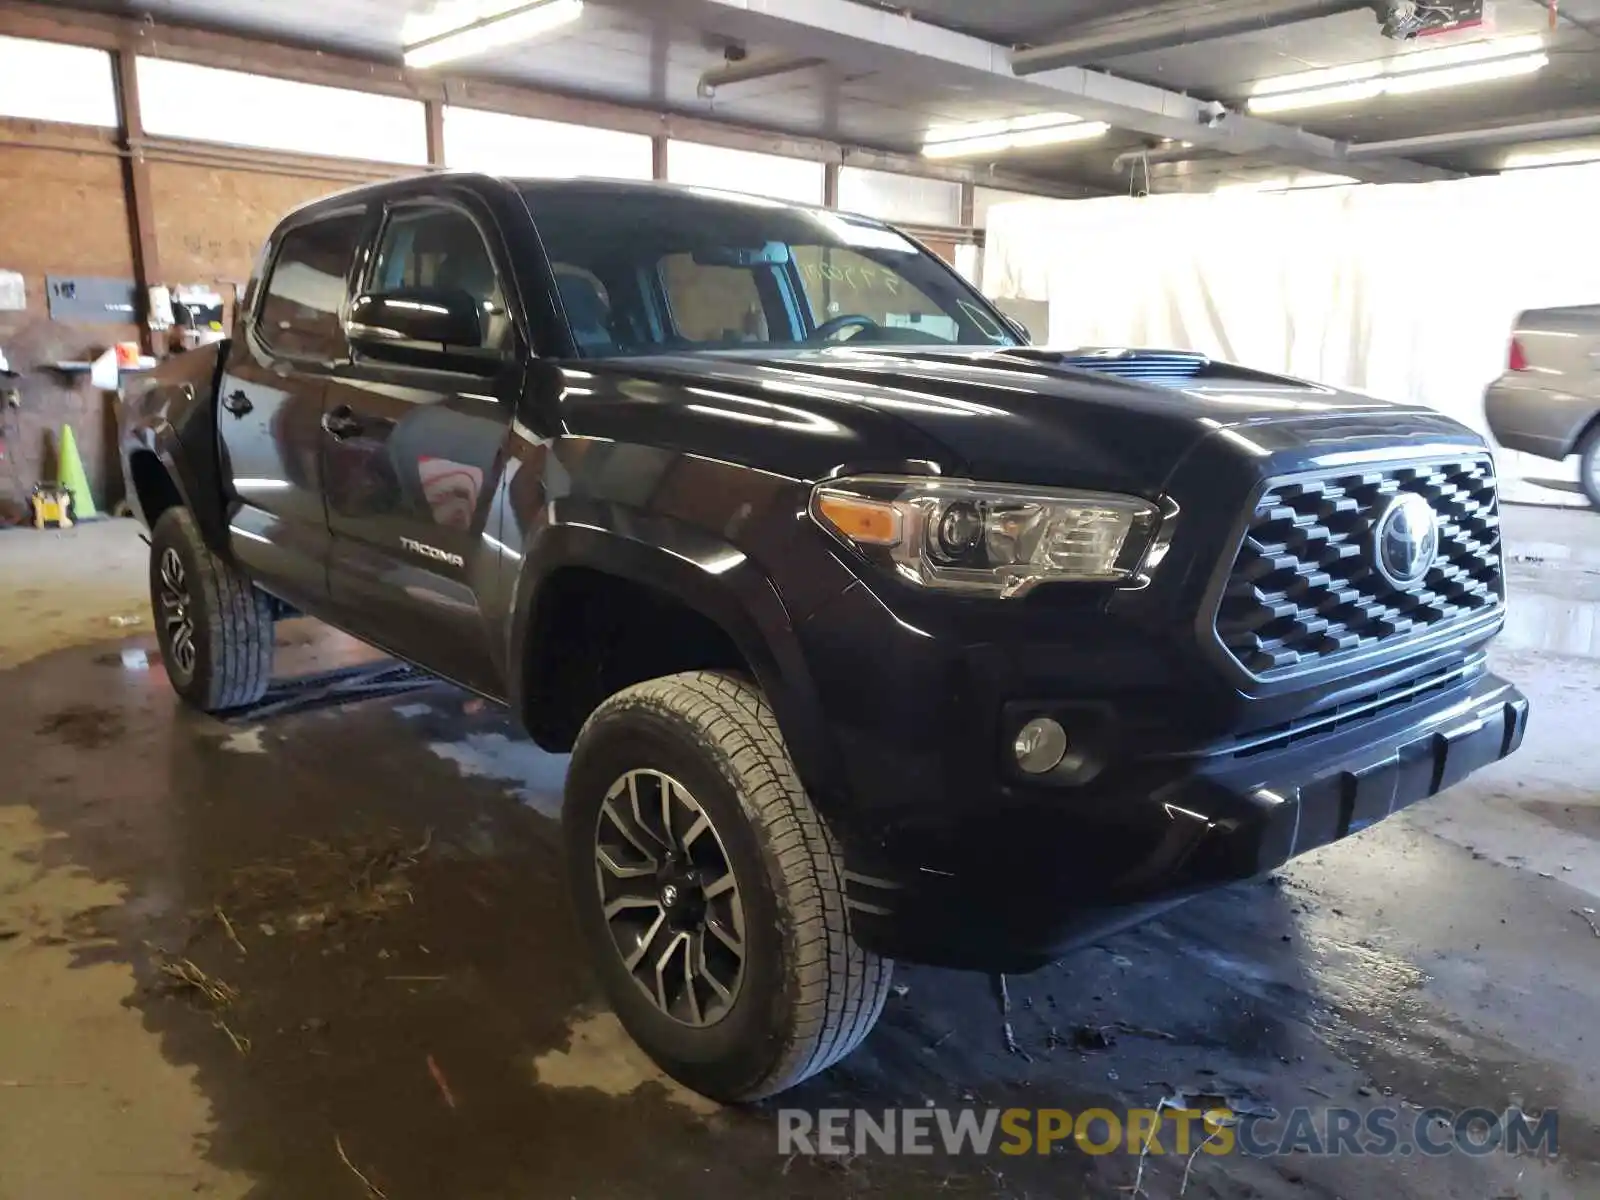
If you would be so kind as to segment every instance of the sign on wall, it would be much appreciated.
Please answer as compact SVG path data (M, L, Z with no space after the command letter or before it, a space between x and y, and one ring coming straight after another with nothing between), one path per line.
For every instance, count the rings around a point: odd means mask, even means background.
M137 289L133 280L77 276L73 277L47 276L47 294L49 313L52 320L67 322L132 324L137 322Z
M24 277L18 272L0 269L0 311L23 311L26 307L26 297Z

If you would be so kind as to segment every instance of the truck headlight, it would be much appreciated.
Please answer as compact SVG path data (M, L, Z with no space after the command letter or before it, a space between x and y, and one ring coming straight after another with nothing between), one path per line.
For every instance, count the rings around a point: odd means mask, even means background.
M1133 578L1143 566L1162 523L1162 511L1154 504L1133 496L919 477L863 476L820 483L813 491L811 513L819 523L859 548L866 556L920 586L1009 597L1020 596L1038 584L1050 582L1119 582Z

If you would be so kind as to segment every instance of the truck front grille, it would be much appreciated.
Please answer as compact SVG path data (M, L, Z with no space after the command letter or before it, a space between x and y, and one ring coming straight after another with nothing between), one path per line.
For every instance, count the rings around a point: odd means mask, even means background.
M1254 675L1319 665L1325 660L1390 639L1406 639L1497 607L1503 596L1497 487L1491 460L1475 457L1277 481L1260 497L1223 593L1216 617L1216 632L1224 648ZM1426 575L1410 588L1396 587L1375 568L1374 528L1393 498L1403 490L1424 496L1439 519L1438 557Z

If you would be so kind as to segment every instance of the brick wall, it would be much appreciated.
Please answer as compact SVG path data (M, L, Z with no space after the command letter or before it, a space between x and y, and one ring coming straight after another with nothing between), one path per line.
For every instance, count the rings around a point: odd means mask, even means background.
M86 376L67 376L49 367L54 362L91 360L116 342L138 340L139 330L131 325L63 323L49 319L45 280L47 274L133 278L134 266L123 167L108 132L73 127L0 119L0 269L22 272L27 286L26 312L0 312L0 347L22 379L0 382L21 392L21 408L0 411L0 434L6 444L0 466L0 517L22 515L33 484L55 476L55 447L61 425L71 423L97 505L105 510L121 498L122 485L115 444L115 396L93 390ZM333 178L206 167L172 162L151 162L150 173L158 258L165 283L241 284L247 280L262 242L286 210L350 185Z
M62 424L70 422L98 503L117 493L107 428L112 417L107 398L91 389L86 378L61 375L44 364L92 358L113 342L137 338L137 329L126 325L84 325L53 322L48 317L46 274L76 274L131 278L133 273L130 233L119 159L108 153L110 139L101 132L21 122L0 122L0 137L24 143L52 142L83 146L78 153L0 145L0 268L23 273L27 295L26 312L0 312L0 346L23 379L0 382L21 392L21 408L0 410L6 457L0 463L0 513L19 514L34 483L55 474L55 442Z
M154 220L162 270L169 282L214 283L247 281L261 246L285 213L310 201L352 185L334 180L158 162L150 167Z

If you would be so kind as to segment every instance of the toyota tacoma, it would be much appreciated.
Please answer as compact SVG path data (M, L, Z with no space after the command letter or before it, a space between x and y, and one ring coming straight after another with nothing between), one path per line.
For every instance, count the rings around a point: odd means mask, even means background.
M1029 970L1207 889L1253 878L1451 786L1520 745L1528 702L1485 661L1505 606L1495 467L1481 439L1445 416L1177 352L1042 349L940 260L885 223L692 187L445 174L360 188L299 208L271 235L227 341L173 357L129 393L120 444L131 502L151 534L150 587L164 667L180 697L208 713L250 707L269 685L276 618L306 613L504 706L539 747L570 755L562 822L573 903L607 998L636 1041L674 1078L725 1102L773 1095L857 1047L881 1012L895 959L993 972Z

